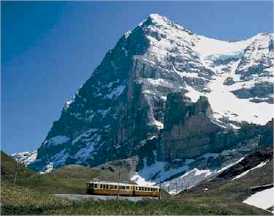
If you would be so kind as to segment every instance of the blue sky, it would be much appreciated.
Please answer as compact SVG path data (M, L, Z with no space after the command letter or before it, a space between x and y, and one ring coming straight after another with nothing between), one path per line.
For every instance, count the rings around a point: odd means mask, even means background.
M184 26L195 33L226 40L235 40L244 39L261 32L273 32L273 2L210 2L172 2L168 3L162 2L5 2L1 4L1 37L2 87L1 112L2 116L1 123L1 141L2 149L9 153L32 150L38 148L46 136L54 120L58 119L65 101L71 98L78 88L89 78L95 67L99 64L107 50L112 48L123 33L133 28L151 13L159 13Z

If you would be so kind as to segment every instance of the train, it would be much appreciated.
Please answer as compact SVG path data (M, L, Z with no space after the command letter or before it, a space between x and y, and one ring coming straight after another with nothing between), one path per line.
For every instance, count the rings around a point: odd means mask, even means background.
M160 198L160 188L156 186L143 186L132 184L120 183L97 181L91 181L87 183L87 194L98 195L105 195L105 196L109 195L116 196L114 195L121 196L129 196L133 197L137 196L148 197L156 197Z

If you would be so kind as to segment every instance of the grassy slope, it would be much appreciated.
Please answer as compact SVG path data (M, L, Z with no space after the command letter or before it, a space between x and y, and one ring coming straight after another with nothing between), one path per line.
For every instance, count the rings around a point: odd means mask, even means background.
M63 208L68 207L73 204L69 201L59 199L47 193L38 191L32 190L28 188L6 183L7 182L1 182L1 204L2 202L1 211L1 215L25 215L36 214L36 215L50 212L52 210L65 209Z
M214 197L226 198L232 200L238 201L242 201L252 194L249 187L261 185L269 184L273 183L273 160L269 162L265 165L266 166L251 171L244 176L238 179L234 180L230 179L231 180L225 180L215 179L209 182L199 185L192 189L192 191L188 193L194 195L216 196ZM183 193L178 196L184 197L186 193ZM206 188L209 190L206 192L202 191Z
M234 180L225 180L215 179L209 182L201 184L202 185L197 186L191 190L187 193L181 193L176 197L182 200L189 200L189 198L198 198L207 200L208 199L215 199L217 204L223 203L225 207L236 207L233 209L238 209L238 207L244 210L246 206L250 208L252 212L252 207L242 203L242 201L252 194L249 187L273 183L273 160L269 162L263 167L256 169L250 172L244 176L238 179ZM204 191L205 188L209 189L206 191Z
M52 214L73 215L263 215L268 213L262 210L248 206L237 201L229 200L223 196L230 187L220 188L225 193L216 192L205 194L193 192L186 193L177 198L164 199L160 201L146 201L136 203L124 201L91 201L73 202L56 198L50 193L83 193L85 190L85 182L90 179L98 176L111 178L117 175L105 170L92 169L79 166L67 166L58 170L51 174L41 175L35 173L21 166L16 183L16 185L12 184L15 166L15 161L9 157L1 153L1 173L2 177L1 192L2 214L7 215L42 214L47 215Z
M259 215L268 214L258 209L238 203L223 203L217 199L202 197L196 198L191 198L188 200L172 200L148 201L136 202L138 203L123 201L91 201L73 202L55 198L52 195L31 190L27 188L9 185L2 185L2 196L1 200L2 204L2 214L7 215L29 215L33 214L40 215L195 215Z
M52 173L46 174L36 174L29 177L23 179L19 179L16 183L17 185L27 187L37 191L43 192L54 193L77 193L84 194L86 190L86 182L98 176L98 172L81 166L68 166L58 170Z

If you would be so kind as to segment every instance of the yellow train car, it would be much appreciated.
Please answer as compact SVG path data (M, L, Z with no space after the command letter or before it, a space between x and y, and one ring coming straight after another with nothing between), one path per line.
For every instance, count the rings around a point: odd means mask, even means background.
M160 188L155 186L143 186L128 184L122 183L104 182L96 181L92 181L88 183L87 184L87 192L88 194L99 195L113 195L130 196L134 196L153 197L159 197L160 199Z

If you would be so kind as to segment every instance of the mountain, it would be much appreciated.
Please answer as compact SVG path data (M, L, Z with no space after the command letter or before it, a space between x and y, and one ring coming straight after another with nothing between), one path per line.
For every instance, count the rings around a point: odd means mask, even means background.
M16 153L11 155L15 160L26 166L27 166L35 160L36 160L37 155L37 151L33 151L31 152L22 152Z
M229 164L236 162L256 148L273 145L273 72L273 34L261 33L244 41L230 42L213 39L192 33L191 31L157 14L152 14L131 31L124 34L113 49L108 51L101 63L78 91L73 98L65 103L59 119L54 122L47 136L37 151L37 158L28 165L32 169L42 171L52 167L56 168L69 164L78 164L96 166L109 161L138 157L137 172L131 179L140 182L162 182L186 174L199 175L201 179L220 170Z

